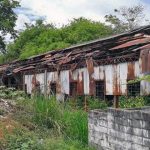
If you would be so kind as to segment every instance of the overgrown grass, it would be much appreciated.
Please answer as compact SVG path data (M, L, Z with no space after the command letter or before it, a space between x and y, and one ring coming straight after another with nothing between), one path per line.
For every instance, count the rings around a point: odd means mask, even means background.
M5 139L0 141L0 149L5 150L31 150L29 149L35 150L39 150L37 149L44 150L89 150L93 149L88 146L88 129L87 112L83 111L82 109L72 108L68 103L66 104L58 102L55 97L47 98L41 97L43 96L38 96L31 99L21 99L15 101L16 109L11 117L11 119L15 121L19 125L13 132L5 134Z
M87 144L88 142L88 130L87 113L81 110L74 110L68 105L64 105L57 102L55 97L51 97L50 99L46 99L42 97L38 97L40 98L34 98L34 104L33 102L34 109L34 113L33 120L38 124L42 126L44 126L48 128L52 128L56 129L59 134L61 134L66 138L73 140L78 140L84 144Z

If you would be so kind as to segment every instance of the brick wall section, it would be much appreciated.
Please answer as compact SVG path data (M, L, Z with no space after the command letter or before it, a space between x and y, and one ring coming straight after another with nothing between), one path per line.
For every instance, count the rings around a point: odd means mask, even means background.
M143 107L145 108L133 109L124 109L126 110L121 109L117 109L109 108L109 109L105 111L95 110L89 112L88 122L89 132L89 144L93 146L98 150L150 150L150 107Z

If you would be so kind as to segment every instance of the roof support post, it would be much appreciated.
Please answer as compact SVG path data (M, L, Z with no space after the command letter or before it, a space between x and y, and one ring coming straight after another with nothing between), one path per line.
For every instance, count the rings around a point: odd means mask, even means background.
M44 73L44 95L46 98L47 94L47 68Z
M115 95L114 98L114 108L119 108L119 96Z

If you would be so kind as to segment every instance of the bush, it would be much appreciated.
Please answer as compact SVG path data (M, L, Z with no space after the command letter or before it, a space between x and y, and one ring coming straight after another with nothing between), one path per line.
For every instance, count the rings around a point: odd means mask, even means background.
M147 105L146 98L145 98L141 96L133 97L121 96L119 102L119 107L122 108L137 108L142 107L146 105Z
M89 109L106 109L108 106L107 102L103 100L95 99L91 97L89 97L88 100L88 105Z
M7 88L4 86L0 86L0 98L7 99L12 99L16 100L25 99L26 97L26 95L24 91L19 91L14 88Z

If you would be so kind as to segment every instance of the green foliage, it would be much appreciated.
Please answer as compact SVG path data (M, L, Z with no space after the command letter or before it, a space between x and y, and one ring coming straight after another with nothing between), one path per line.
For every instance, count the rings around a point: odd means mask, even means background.
M141 81L145 81L150 82L150 75L145 75L145 76L134 79L136 80L131 80L127 83L129 84L136 83Z
M64 140L62 137L52 138L42 138L38 135L33 132L31 132L27 130L19 129L15 129L12 134L6 134L5 137L5 142L3 141L0 142L0 147L1 149L14 150L95 150L86 146L82 145L82 143L78 141L73 140L69 141Z
M87 113L82 111L83 110L72 110L68 105L64 106L56 101L56 100L54 97L49 99L39 98L35 98L34 101L33 105L34 113L33 120L38 124L44 126L48 128L55 128L58 132L59 133L64 135L66 139L67 138L68 138L72 140L78 140L84 144L87 144L88 140L88 138Z
M64 104L57 101L55 97L46 98L39 96L31 99L21 100L17 101L17 106L11 118L17 122L17 126L13 132L5 133L5 139L0 141L0 149L13 150L30 150L28 149L37 150L65 150L94 150L87 145L88 141L88 131L87 112L80 110L76 109L72 109L68 104L64 105ZM0 87L0 89L5 89L5 87Z
M57 50L65 48L73 44L81 43L87 41L99 38L105 37L112 34L113 33L110 27L105 25L105 24L99 22L95 22L84 18L78 18L80 19L75 19L72 21L67 25L60 28L56 28L55 26L51 25L46 25L37 23L36 25L29 26L28 25L26 30L20 33L19 37L12 43L8 45L8 49L7 54L0 57L0 61L2 62L7 61L12 61L10 60L21 58L19 59L24 59L34 55L40 54L51 50Z
M16 100L25 99L26 95L24 91L19 91L14 88L7 88L4 86L0 86L0 98L7 99L15 99Z
M86 96L86 105L85 102L85 96L78 96L74 99L70 99L69 101L69 105L73 108L78 109L83 109L81 110L85 109L85 104L87 108L88 109L90 110L95 109L106 109L108 106L108 102L100 99L97 99L91 96Z
M89 109L105 109L109 106L108 105L106 101L93 98L89 98L88 101L88 105Z
M0 33L1 31L0 40L0 51L5 54L6 53L5 46L6 46L4 40L4 36L9 33L9 35L10 33L12 37L15 37L16 33L16 31L14 30L16 19L17 21L17 17L13 10L15 8L19 6L19 2L15 0L0 0Z
M40 139L38 139L35 135L31 133L26 131L26 130L19 129L15 129L13 132L13 134L8 134L4 135L6 136L5 138L7 142L7 144L6 146L3 142L3 148L9 150L28 150L30 149L35 150L39 150L43 149L43 145L40 143Z
M63 133L67 139L68 138L74 140L78 140L83 144L87 144L88 142L88 128L87 113L81 110L69 111L67 110L66 109L62 118L62 124L63 122L62 130L63 128Z
M150 105L150 98L146 96L141 96L133 97L121 96L119 102L119 107L122 108L137 108L142 107L148 105Z
M48 128L60 128L60 122L59 122L62 117L63 111L63 109L61 105L60 105L56 102L56 98L54 97L49 98L51 99L45 99L44 97L41 96L33 98L33 104L34 116L33 118L36 123L42 126L46 126Z
M91 148L86 146L86 147L82 145L82 143L78 141L73 140L75 141L65 141L61 139L57 139L59 140L52 140L49 142L47 148L48 146L48 150L95 150Z

